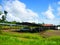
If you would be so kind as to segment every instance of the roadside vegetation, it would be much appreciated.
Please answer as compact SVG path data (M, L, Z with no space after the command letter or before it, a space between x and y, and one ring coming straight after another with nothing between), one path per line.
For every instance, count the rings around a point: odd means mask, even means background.
M48 37L44 37L39 34L41 33L23 33L13 32L7 31L9 32L3 31L1 31L0 36L0 45L60 45L60 36L51 36L47 38ZM47 32L49 32L48 30Z

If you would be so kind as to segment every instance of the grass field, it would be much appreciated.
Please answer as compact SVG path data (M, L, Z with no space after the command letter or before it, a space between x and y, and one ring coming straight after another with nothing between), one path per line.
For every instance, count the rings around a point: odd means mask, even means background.
M60 36L55 35L57 36L51 36L50 34L50 37L46 37L46 35L43 36L45 36L44 38L41 34L40 36L40 33L21 33L15 32L5 31L1 31L0 36L0 45L60 45ZM48 32L55 32L53 31L45 31ZM45 32L45 34L46 34L46 33Z

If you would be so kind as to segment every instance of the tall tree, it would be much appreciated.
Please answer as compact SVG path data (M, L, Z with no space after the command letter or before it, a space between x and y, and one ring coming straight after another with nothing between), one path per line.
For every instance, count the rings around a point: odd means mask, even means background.
M5 13L4 20L6 20L6 17L8 12L4 10L4 15Z
M4 14L2 17L2 22L6 21L5 20Z

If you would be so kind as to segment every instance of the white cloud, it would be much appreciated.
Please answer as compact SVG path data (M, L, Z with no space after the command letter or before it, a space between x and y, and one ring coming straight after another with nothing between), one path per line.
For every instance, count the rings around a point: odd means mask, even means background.
M2 6L0 4L0 11L2 11ZM2 19L2 15L0 15L0 19Z
M53 13L53 10L51 6L49 4L48 10L42 13L46 16L47 16L48 19L54 19L55 17Z
M60 1L58 3L60 6Z
M60 15L60 7L57 8L58 13L56 14Z
M0 19L2 20L2 15L0 15Z
M57 11L57 15L60 15L60 1L58 1L57 4L58 4Z
M2 10L2 6L0 4L0 12Z
M15 20L16 21L22 22L20 21L29 22L38 22L38 18L39 18L38 14L27 8L26 9L26 5L18 0L13 0L15 1L9 0L11 1L5 1L4 9L8 12L7 19L7 20L11 21Z

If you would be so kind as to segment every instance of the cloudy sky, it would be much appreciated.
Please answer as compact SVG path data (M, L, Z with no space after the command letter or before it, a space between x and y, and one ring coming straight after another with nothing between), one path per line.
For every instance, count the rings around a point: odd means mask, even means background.
M60 24L60 0L0 0L0 11L2 11L6 10L8 12L6 20L11 21L24 22L32 22L39 23L43 23L43 22L47 24L53 24L57 25ZM1 17L1 16L0 15L0 17Z

